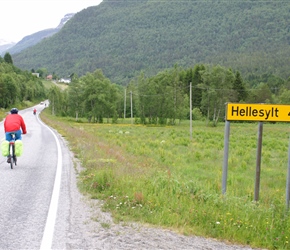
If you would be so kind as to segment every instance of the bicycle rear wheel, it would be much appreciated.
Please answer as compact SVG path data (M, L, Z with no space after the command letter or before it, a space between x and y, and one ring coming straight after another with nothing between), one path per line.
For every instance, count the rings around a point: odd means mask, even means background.
M15 144L10 144L10 166L12 170L16 164L16 160L15 160L16 158L14 152L15 154L14 145Z

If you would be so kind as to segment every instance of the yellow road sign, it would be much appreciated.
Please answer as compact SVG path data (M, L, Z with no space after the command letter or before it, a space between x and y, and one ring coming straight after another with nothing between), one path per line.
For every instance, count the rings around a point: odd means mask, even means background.
M232 103L228 103L227 105L227 109L226 120L242 120L247 121L245 120L252 121L279 121L290 122L290 105L283 105L261 104L248 104Z

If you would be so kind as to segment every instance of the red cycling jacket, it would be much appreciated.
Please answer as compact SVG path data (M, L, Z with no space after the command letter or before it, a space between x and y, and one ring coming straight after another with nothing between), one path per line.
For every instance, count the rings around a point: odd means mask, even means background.
M9 114L5 119L4 124L4 128L5 132L10 132L20 130L20 128L22 129L22 133L25 134L27 133L26 128L26 126L22 117L18 114Z

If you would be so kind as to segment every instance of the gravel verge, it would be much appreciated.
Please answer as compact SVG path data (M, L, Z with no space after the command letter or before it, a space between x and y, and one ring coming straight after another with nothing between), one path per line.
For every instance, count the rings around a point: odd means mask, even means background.
M77 177L82 168L79 162L69 150L66 142L60 138L65 158L70 162L64 169L62 175L62 194L60 198L62 210L58 212L58 220L63 220L67 222L57 224L54 235L54 239L53 249L58 249L107 250L130 250L134 249L143 250L159 250L164 249L168 250L172 249L213 250L217 249L232 250L247 250L254 249L248 246L235 245L209 238L194 236L184 236L172 231L132 222L115 224L110 213L102 212L102 201L98 200L94 200L80 193L77 186Z

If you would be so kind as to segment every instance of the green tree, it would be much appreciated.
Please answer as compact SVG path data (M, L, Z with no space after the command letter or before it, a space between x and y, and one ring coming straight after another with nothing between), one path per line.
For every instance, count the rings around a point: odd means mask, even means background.
M76 121L78 120L79 116L79 115L83 113L83 104L85 97L83 91L84 93L84 85L82 81L75 81L71 83L68 89L68 97L69 109L69 113L75 116Z
M63 97L60 88L57 87L57 86L53 86L49 89L48 96L49 101L50 105L49 106L52 114L55 115L60 115L62 110L63 101Z
M279 99L280 101L279 102L280 104L284 104L289 105L290 103L290 90L285 88L283 88L280 92Z
M48 74L48 72L46 68L40 68L35 72L38 73L40 74L38 75L42 78L45 78Z
M245 101L248 95L240 73L238 70L235 75L235 79L233 85L233 90L235 90L236 94L236 101L238 102Z
M160 72L155 76L146 79L144 75L145 74L141 74L138 80L139 111L141 118L141 122L146 123L146 121L153 124L166 124L168 119L171 124L174 124L176 119L180 120L186 117L187 110L186 112L185 105L188 109L188 98L185 90L184 89L184 85L181 79L181 70L176 64L173 69L167 70Z
M199 64L195 66L193 70L192 85L193 90L192 95L192 103L193 107L200 107L202 98L202 89L198 87L201 86L203 84L202 73L205 69L205 66L201 64L199 66Z
M252 89L251 90L248 99L249 102L254 103L271 103L272 101L272 93L269 87L266 83L261 82L256 88Z
M118 101L117 96L117 88L111 83L109 79L104 76L101 70L97 70L92 73L88 73L84 76L79 79L84 82L84 94L85 98L84 103L85 111L89 121L102 123L104 118L109 117L116 118L117 110L117 105Z
M4 60L6 63L13 64L12 56L11 56L9 52L6 52L4 56Z
M233 91L232 87L235 79L234 73L229 69L224 68L218 65L212 67L205 70L202 76L203 80L203 87L204 87L202 103L202 108L207 114L207 124L211 119L215 127L220 119L220 117L224 117L225 113L225 103L231 101L233 97Z

